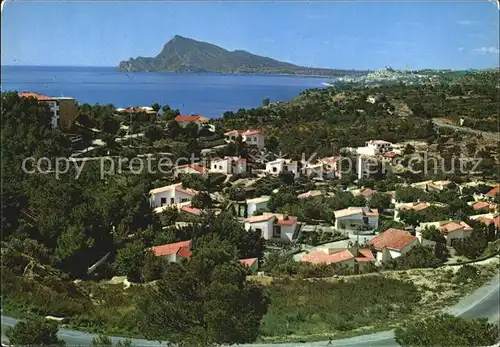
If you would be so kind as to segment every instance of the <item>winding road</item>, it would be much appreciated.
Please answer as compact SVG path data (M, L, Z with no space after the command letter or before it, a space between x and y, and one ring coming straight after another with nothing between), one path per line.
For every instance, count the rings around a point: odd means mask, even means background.
M488 319L493 322L498 322L500 318L499 310L500 304L500 274L496 274L489 282L472 293L464 297L455 305L446 309L445 312L458 316L466 317L470 318L475 317L483 317ZM324 341L305 343L261 344L251 344L237 345L243 347L268 347L272 346L289 347L309 346L313 347L326 346L358 346L362 347L381 346L398 346L394 337L394 331L385 331L376 333L369 334L338 340L333 340L330 345L328 341ZM68 346L89 346L96 335L88 333L67 329L59 329L59 337L65 340ZM151 341L140 339L133 339L132 342L137 346L167 346L166 342ZM16 319L2 315L1 319L2 335L2 342L5 338L4 335L5 329L16 324ZM113 337L112 340L117 343L121 338Z
M432 120L435 126L439 127L450 128L455 130L467 132L478 135L482 135L483 137L494 141L498 141L500 138L500 133L498 132L491 132L483 131L466 127L450 124L445 123L440 120L436 118L433 118Z

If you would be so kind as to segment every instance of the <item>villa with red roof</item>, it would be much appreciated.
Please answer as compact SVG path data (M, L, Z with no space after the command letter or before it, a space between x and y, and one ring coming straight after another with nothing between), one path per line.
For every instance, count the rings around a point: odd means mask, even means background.
M473 210L476 211L486 213L491 211L495 211L498 209L498 205L497 204L484 201L474 201L476 202L471 202L469 203Z
M265 136L261 130L250 129L245 131L237 130L232 130L225 133L226 141L230 142L235 141L238 136L242 136L242 141L249 145L254 146L260 149L265 148Z
M340 172L338 166L338 162L341 157L327 157L319 159L314 163L306 162L302 169L302 173L308 177L313 178L327 179L340 178Z
M173 172L174 177L176 177L180 174L202 174L207 173L210 171L208 169L201 165L197 163L192 163L188 164L181 165L174 167Z
M251 229L260 232L263 238L267 240L273 239L288 242L290 242L297 239L299 231L300 231L301 223L297 221L297 217L267 212L261 215L249 217L244 221L246 231Z
M194 196L199 192L192 189L182 187L182 183L175 184L153 189L150 192L150 199L151 207L156 208L160 208L169 205L173 205L190 202Z
M40 94L33 92L24 92L17 94L23 98L34 98L41 102L46 103L49 107L52 114L52 121L51 119L52 127L55 129L69 130L73 128L75 121L77 117L77 113L76 100L70 97L56 97L48 96Z
M190 205L183 205L185 206L181 206L180 211L189 215L198 217L202 215L203 211L203 210L189 206Z
M256 273L258 269L259 261L258 263L258 258L249 258L247 259L239 259L240 263L248 267L250 270L252 274Z
M245 158L237 157L233 157L227 156L223 158L215 158L211 160L210 167L210 172L217 173L222 173L227 175L230 174L241 174L246 172L247 166L247 162Z
M375 258L372 252L368 249L359 249L356 247L351 247L351 248L342 250L334 249L326 249L305 254L300 261L308 262L314 264L334 264L346 266L353 269L355 273L359 273L367 263L375 263Z
M490 199L494 199L497 195L500 195L500 185L498 185L494 187L489 191L485 194L486 197Z
M471 226L466 223L462 221L449 220L447 221L442 221L422 223L420 225L419 231L417 231L417 236L421 235L420 231L430 227L434 227L438 229L443 235L446 240L446 244L451 247L456 239L462 239L470 236L473 230Z
M484 215L480 216L477 218L475 220L486 225L494 225L497 230L500 228L500 215L486 214L488 215Z
M184 241L168 244L157 246L152 247L151 249L156 256L165 257L169 262L173 262L180 263L185 259L189 259L192 254L191 250L192 244L191 240L187 240L189 241Z
M210 131L215 131L215 127L213 125L209 124L209 118L204 117L197 115L180 115L175 118L176 122L183 128L187 127L190 124L196 124L198 127L198 131L200 131L203 127L207 127Z
M304 193L298 194L297 197L298 199L311 198L320 197L324 194L320 191L318 190L311 190Z
M334 211L335 219L335 229L340 230L342 229L359 230L366 228L376 229L378 227L379 213L377 209L371 209L367 207L350 207L346 209L338 210Z
M408 252L412 248L420 244L419 239L404 230L390 228L373 238L368 242L374 249L377 262L384 262L398 257Z

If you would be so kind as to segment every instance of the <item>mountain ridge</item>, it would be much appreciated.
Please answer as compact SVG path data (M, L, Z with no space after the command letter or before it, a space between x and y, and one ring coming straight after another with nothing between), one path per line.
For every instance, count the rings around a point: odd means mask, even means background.
M120 62L118 66L119 71L132 72L189 72L202 73L206 72L215 73L239 73L262 74L282 74L328 76L343 76L347 74L364 74L368 71L328 69L301 66L276 60L272 58L256 55L244 50L238 50L230 51L211 43L196 40L177 35L167 42L156 57L139 57Z

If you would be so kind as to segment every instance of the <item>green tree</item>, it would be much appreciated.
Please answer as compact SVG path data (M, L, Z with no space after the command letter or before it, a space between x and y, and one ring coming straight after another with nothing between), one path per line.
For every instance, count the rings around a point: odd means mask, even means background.
M286 186L281 188L280 188L278 192L271 194L268 204L268 209L273 212L282 207L286 205L294 205L298 204L298 200L297 195L294 188L290 186Z
M162 131L161 127L160 127L156 125L149 125L149 126L145 128L144 132L145 136L149 141L151 143L155 141L157 141L161 139L163 135L163 131Z
M416 246L406 253L395 259L390 261L386 266L397 269L427 268L435 268L441 265L443 261L436 257L434 249L430 247L422 246Z
M127 276L128 279L136 282L140 280L141 276L140 271L144 264L145 256L144 248L145 249L144 244L140 241L136 241L128 244L126 246L118 250L116 258L116 269L119 274Z
M155 103L151 106L153 110L157 113L158 113L161 108L162 108L160 104L156 103Z
M202 191L195 195L191 201L191 206L195 208L202 209L206 209L211 207L212 205L212 200L209 193L207 192Z
M380 210L381 212L390 207L391 203L391 198L389 195L380 193L375 193L368 201L368 206L371 208L376 208Z
M263 106L269 106L270 102L270 99L269 98L265 98L264 100L263 98L262 105Z
M183 265L174 264L166 268L165 279L159 281L156 286L148 288L148 293L140 298L139 306L141 318L141 329L147 338L157 340L164 339L180 345L193 346L205 346L213 344L228 344L252 342L257 337L261 318L266 313L268 302L261 288L246 281L246 269L235 260L230 245L216 237L211 241L198 243L191 260Z
M412 320L403 327L398 327L395 332L397 343L404 347L425 346L453 347L458 346L490 346L495 344L499 339L499 331L496 325L488 323L487 319L482 318L478 319L469 320L445 314L430 316L420 320Z
M7 329L6 334L10 344L16 346L39 345L37 346L46 345L54 345L61 346L65 345L65 342L57 337L58 329L56 323L48 322L40 318L38 319L30 319L26 321L20 321L13 327Z

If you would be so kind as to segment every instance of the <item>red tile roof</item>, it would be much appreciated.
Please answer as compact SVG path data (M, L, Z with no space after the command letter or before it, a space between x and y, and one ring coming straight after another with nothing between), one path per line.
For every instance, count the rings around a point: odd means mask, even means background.
M337 263L353 259L356 257L348 250L344 250L342 251L331 254L328 254L324 252L320 251L311 252L303 256L301 260L307 262L315 264L319 264L323 263L326 264Z
M500 215L497 215L497 216L493 218L483 217L477 219L477 221L487 225L493 224L498 228L500 228Z
M253 216L246 219L245 220L246 223L255 223L260 222L267 221L273 218L276 218L276 216L272 214L267 214L269 215L264 214L264 215Z
M293 216L286 216L282 219L278 219L277 223L275 224L280 225L293 225L297 223L297 217Z
M153 253L157 256L161 256L177 254L183 256L187 255L186 248L189 252L189 250L191 246L191 240L187 240L189 241L184 241L168 244L157 246L152 247L152 249ZM178 253L181 251L181 254Z
M196 163L191 163L193 164L187 164L181 165L176 167L176 169L190 168L200 173L205 173L209 171L208 169Z
M358 252L362 255L355 258L357 262L368 262L376 260L372 252L368 249L359 249Z
M296 197L300 199L305 198L317 197L322 195L322 192L317 190L310 190L310 191L303 193L300 194Z
M411 235L407 231L393 228L391 228L381 233L369 241L369 244L373 246L376 250L381 250L384 248L388 248L396 250L399 250L418 239L416 237Z
M473 209L477 211L477 210L488 209L494 209L496 208L496 204L492 204L487 202L481 201L477 201L471 205Z
M417 202L419 203L414 203L410 205L404 205L399 208L402 210L408 210L421 211L430 207L430 204L426 202Z
M190 258L192 255L192 253L189 247L181 247L177 253L177 255L186 258Z
M182 212L184 212L198 216L200 216L201 215L203 211L201 209L195 208L188 206L182 206L181 209Z
M54 98L44 95L33 92L24 92L17 94L21 97L27 98L31 97L36 98L36 99L41 101L48 100L53 100Z
M251 129L247 130L240 134L245 136L261 134L262 132L259 130L249 130Z
M500 194L500 185L497 186L493 188L485 194L486 196L494 198L495 196Z
M197 115L180 115L175 118L175 120L178 122L206 122L210 119Z
M362 195L364 197L370 197L376 193L378 192L369 188L364 188L360 190L360 195Z
M448 223L444 224L440 226L439 230L444 233L448 233L459 230L469 231L473 230L472 229L469 225L464 222L460 221L460 222L451 221Z
M241 264L243 264L249 267L251 267L257 260L258 262L258 258L249 258L245 259L241 259L239 260Z

